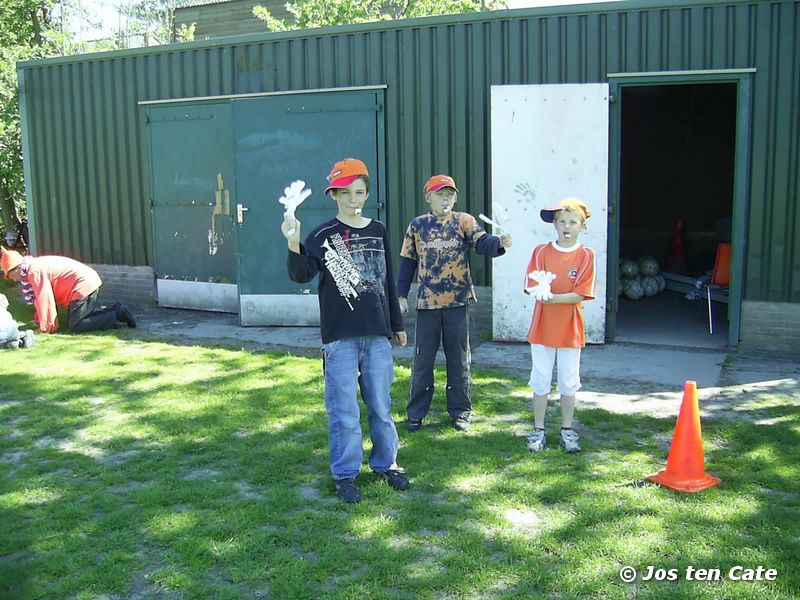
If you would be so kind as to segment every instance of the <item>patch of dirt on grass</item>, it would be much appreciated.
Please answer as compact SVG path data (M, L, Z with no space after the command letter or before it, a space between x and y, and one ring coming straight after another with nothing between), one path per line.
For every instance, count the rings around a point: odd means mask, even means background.
M108 455L100 459L100 462L105 465L113 466L118 465L131 459L139 455L141 451L135 450L130 450Z
M336 586L339 582L353 582L363 577L369 570L369 565L363 564L345 575L339 576L332 576L323 584L323 588L330 589Z
M237 481L232 484L237 490L241 498L248 500L257 500L261 501L266 500L264 496L254 491L252 487L249 483L241 481Z
M42 449L57 446L62 443L66 443L66 440L62 439L57 439L49 436L45 436L38 439L34 442L34 446L38 449Z
M184 476L184 479L189 480L193 480L211 478L217 477L221 474L219 471L212 469L194 469Z
M298 486L298 493L304 500L311 501L318 501L321 499L321 495L319 489L312 485L308 484L305 484Z
M524 534L527 536L535 536L541 533L542 517L534 511L525 509L508 509L503 513L503 517L510 526L514 532Z
M7 475L10 477L16 474L20 467L24 465L24 459L28 458L29 453L25 451L19 451L15 452L5 452L0 458L0 464L7 464L11 465L8 470Z
M70 440L65 440L57 443L56 447L63 452L70 453L80 454L99 461L108 454L104 449L88 444L80 444Z
M396 549L409 548L416 545L416 541L408 534L400 534L396 535L391 535L386 541L387 545L391 548Z

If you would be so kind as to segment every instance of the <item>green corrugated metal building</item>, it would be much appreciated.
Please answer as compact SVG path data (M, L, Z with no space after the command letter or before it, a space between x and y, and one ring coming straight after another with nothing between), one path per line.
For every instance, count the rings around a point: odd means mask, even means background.
M312 177L332 156L317 152L318 164L298 162L304 148L328 147L325 138L292 143L291 130L349 123L364 134L375 176L376 215L387 222L397 251L408 219L424 210L419 186L433 172L450 172L462 188L461 210L489 213L493 189L492 85L608 84L608 288L609 334L613 337L618 256L648 252L668 264L670 240L677 217L684 221L690 271L712 264L718 241L732 241L729 318L732 340L759 347L796 347L800 332L800 184L800 1L634 1L483 13L282 33L249 35L152 48L26 62L18 64L26 185L34 252L63 253L92 263L153 267L157 278L229 285L228 294L303 294L285 282L249 289L260 256L271 255L277 246L263 245L246 252L235 246L243 231L236 214L237 204L262 229L280 211L275 200L281 189L270 187L288 176ZM168 181L170 159L180 168L209 163L206 182ZM263 155L250 147L261 139L278 156L284 147L293 149L270 174ZM202 224L203 241L181 242L180 222ZM477 283L489 284L489 262L474 262ZM257 192L269 199L270 211L249 205ZM235 280L243 263L251 265L247 283ZM180 265L174 253L185 247L193 259ZM331 133L340 142L352 132ZM314 209L325 215L323 200Z
M285 7L285 1L277 0L190 0L179 3L174 12L174 26L176 30L182 26L190 27L195 24L195 40L200 40L225 36L264 32L266 28L264 22L254 16L253 11L254 6L262 6L268 9L274 18L281 20L293 21L294 17Z

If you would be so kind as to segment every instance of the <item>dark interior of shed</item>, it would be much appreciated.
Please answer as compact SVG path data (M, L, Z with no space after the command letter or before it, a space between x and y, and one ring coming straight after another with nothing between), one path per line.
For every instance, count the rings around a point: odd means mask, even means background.
M648 254L658 261L661 271L696 280L711 272L719 243L730 243L733 199L734 163L737 85L708 83L623 87L622 96L620 203L620 257L635 260ZM679 292L669 279L667 289L657 295L634 300L620 296L615 340L682 345L689 338L694 346L727 346L727 303L713 302L714 335L709 334L707 311L702 300L687 300L685 290Z

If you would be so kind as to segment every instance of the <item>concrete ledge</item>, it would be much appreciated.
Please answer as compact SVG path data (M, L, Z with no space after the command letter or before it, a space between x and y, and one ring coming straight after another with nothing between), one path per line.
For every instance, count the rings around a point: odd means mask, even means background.
M218 312L225 312L238 314L239 307L238 288L236 284L227 284L203 282L158 279L156 283L158 305L167 307Z
M794 356L800 356L800 303L784 303L749 301L742 302L740 338L740 346L745 349L781 353Z

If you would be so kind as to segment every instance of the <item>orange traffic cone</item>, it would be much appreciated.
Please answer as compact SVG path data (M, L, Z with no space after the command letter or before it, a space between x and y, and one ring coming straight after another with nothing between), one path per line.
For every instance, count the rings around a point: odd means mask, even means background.
M703 451L696 383L692 381L686 381L684 387L684 394L674 433L673 439L667 461L666 469L647 477L648 480L681 492L697 492L721 483L721 479L705 473Z

